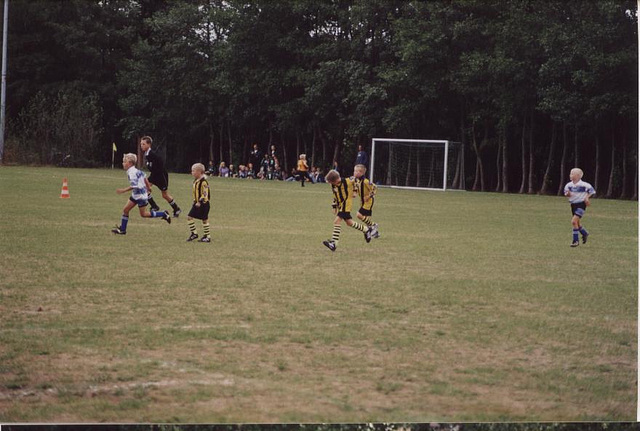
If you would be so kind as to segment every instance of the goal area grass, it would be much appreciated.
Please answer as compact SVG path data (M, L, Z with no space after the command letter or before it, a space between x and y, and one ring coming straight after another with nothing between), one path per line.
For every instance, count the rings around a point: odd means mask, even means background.
M362 233L343 225L339 248L333 253L321 244L333 232L330 185L211 178L211 243L188 243L187 213L190 207L192 176L171 173L169 190L185 212L169 225L159 219L143 219L132 209L126 237L111 234L129 194L117 195L114 189L128 186L124 170L0 167L0 422L305 423L333 422L634 421L636 417L638 281L638 202L594 199L583 220L591 235L587 244L571 249L570 206L564 197L488 193L379 189L372 217L380 225L380 237L367 244ZM59 199L63 177L68 178L70 199ZM157 192L154 197L163 209L170 208Z

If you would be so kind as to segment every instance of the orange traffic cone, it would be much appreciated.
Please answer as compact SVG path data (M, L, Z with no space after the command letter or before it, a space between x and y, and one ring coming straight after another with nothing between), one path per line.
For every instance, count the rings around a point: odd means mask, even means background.
M66 198L66 199L70 198L69 190L68 187L68 183L67 178L64 178L61 192L60 198Z

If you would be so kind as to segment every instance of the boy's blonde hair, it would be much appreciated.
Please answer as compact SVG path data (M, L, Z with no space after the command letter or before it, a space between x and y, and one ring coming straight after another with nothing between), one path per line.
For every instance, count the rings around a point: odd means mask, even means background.
M326 174L325 179L328 182L333 182L340 179L340 175L338 171L334 170L331 170Z
M367 169L365 165L361 164L358 164L353 167L356 168L360 169L364 172L366 173Z
M579 168L574 168L569 172L572 174L576 174L578 175L581 180L583 176L583 171Z
M300 154L299 158L302 159L306 159L306 154L302 153L304 154Z
M132 165L135 165L137 162L137 158L136 154L131 153L127 153L123 155L123 161L128 162Z
M191 169L192 171L195 170L202 172L205 172L205 166L201 163L196 163L192 165Z

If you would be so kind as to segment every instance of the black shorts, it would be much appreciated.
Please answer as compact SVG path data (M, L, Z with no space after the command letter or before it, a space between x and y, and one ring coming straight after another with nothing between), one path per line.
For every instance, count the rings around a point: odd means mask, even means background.
M162 191L167 191L168 189L168 175L167 173L163 173L161 174L156 174L158 175L151 174L148 180L149 180L150 183L158 188Z
M370 208L369 210L362 208L360 208L358 212L359 213L364 216L370 216L372 215L372 211Z
M194 203L188 215L188 217L195 218L195 219L204 220L208 219L208 215L210 210L210 204L211 203L207 202L201 204L200 207L196 207Z
M585 202L579 202L581 203L577 203L571 204L571 210L572 214L581 218L586 210L586 206Z
M350 212L339 212L338 211L337 216L344 220L348 220L352 219L352 217Z

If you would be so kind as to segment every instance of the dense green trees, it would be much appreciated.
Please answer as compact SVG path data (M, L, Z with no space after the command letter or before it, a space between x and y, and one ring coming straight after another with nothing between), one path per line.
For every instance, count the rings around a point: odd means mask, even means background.
M601 196L637 198L637 20L634 1L472 0L413 2L394 0L290 0L284 1L196 0L70 0L65 2L14 0L11 4L9 33L8 113L10 122L5 160L51 163L51 148L74 154L76 159L107 164L113 140L121 150L135 151L138 137L149 133L166 152L170 168L183 171L194 161L246 162L251 143L276 144L285 168L290 169L300 151L309 154L313 164L327 167L336 159L342 166L352 163L357 142L367 144L372 137L431 138L456 140L465 144L466 185L475 190L529 193L558 193L572 166L581 165ZM71 97L76 108L53 120L58 105ZM73 139L54 138L51 129L78 130ZM86 139L88 151L80 151L74 139Z

